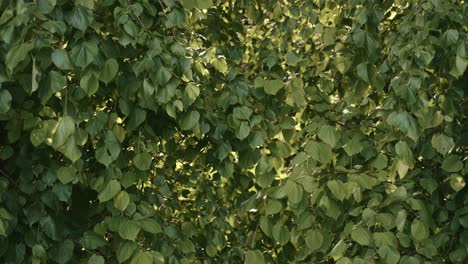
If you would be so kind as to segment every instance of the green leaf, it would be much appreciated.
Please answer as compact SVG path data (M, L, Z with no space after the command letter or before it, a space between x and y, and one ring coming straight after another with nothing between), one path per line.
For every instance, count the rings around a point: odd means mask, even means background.
M70 13L67 14L66 18L69 24L70 24L74 27L84 32L88 27L93 20L93 15L91 10L87 8L84 8L80 6L75 6Z
M25 60L28 55L29 51L31 51L34 47L33 43L21 43L19 44L13 45L8 51L8 52L5 57L5 64L10 71L14 70L18 64Z
M86 41L74 47L71 51L71 58L75 65L79 67L84 68L94 61L95 60L98 53L98 47L96 43L92 41Z
M44 14L48 14L53 10L56 5L56 0L36 0L35 2L37 6L39 11Z
M290 236L288 228L284 225L278 224L272 227L274 228L272 230L273 234L273 238L282 246L283 246L288 243Z
M95 8L95 0L75 0L75 5L79 5L80 6L85 7L92 10Z
M405 209L401 209L397 214L396 219L396 226L398 231L403 232L405 227L407 217L407 213Z
M104 258L102 256L96 255L92 255L88 260L88 264L104 264L105 262Z
M308 104L307 103L305 93L303 86L303 82L302 79L296 78L292 80L291 79L290 86L291 84L291 89L288 94L288 96L286 100L286 103L291 106L304 107Z
M213 6L214 5L213 0L195 0L195 4L197 8L202 9L207 9Z
M0 219L0 236L7 237L7 227L2 219Z
M121 187L119 182L116 180L112 180L108 182L100 192L98 195L98 198L101 203L111 200L115 195L121 191Z
M355 241L361 245L371 245L372 239L368 231L365 229L361 227L358 227L352 231L351 234L351 238Z
M170 28L174 26L181 27L182 27L185 22L186 17L184 11L176 8L175 7L167 16L167 18L166 27Z
M122 242L117 251L117 259L119 263L122 263L129 259L133 254L137 248L137 244L135 242L126 240Z
M81 245L85 248L88 249L93 249L93 250L98 248L103 247L107 245L107 241L103 238L103 236L96 233L92 231L86 231L83 236L80 240Z
M296 66L301 60L294 52L290 51L291 52L286 53L285 58L287 63L292 66Z
M80 88L89 96L93 95L94 94L98 91L99 87L99 82L96 74L92 72L88 72L87 74L83 76L80 80Z
M217 155L218 160L222 161L223 160L227 157L229 156L232 151L231 145L229 144L224 143L220 144L218 148Z
M60 69L65 70L69 70L73 69L73 66L70 60L67 52L63 49L56 49L52 52L51 56L52 62Z
M160 67L157 71L156 76L156 80L159 85L162 86L168 83L169 81L172 77L172 71L168 68L164 67Z
M39 73L36 61L36 57L33 57L32 66L31 83L31 90L27 92L29 92L29 94L31 94L36 91L39 87L38 78L40 74Z
M285 86L281 80L265 80L263 85L265 93L272 95L276 95L277 92Z
M461 175L456 174L452 174L450 177L449 183L452 188L453 189L457 192L458 192L465 187L466 183L464 179Z
M40 221L40 226L43 232L50 238L54 240L56 240L58 236L57 231L57 227L53 218L49 216L45 217L43 217Z
M118 65L119 67L117 60L113 58L109 58L111 59L106 60L100 72L99 79L99 80L103 82L107 85L116 75L118 71Z
M63 184L67 184L71 182L75 179L76 175L76 170L75 168L71 166L66 166L68 167L60 167L57 172L57 177Z
M188 239L183 239L185 240L181 240L178 244L178 247L182 253L187 254L189 254L195 252L195 247L193 243Z
M402 111L404 112L400 112L396 113L394 112L389 115L386 121L392 126L396 127L416 142L417 142L420 134L420 129L415 120L408 112Z
M462 57L457 55L455 58L455 63L450 71L450 74L455 77L458 78L463 75L466 69L468 64L468 60Z
M75 121L69 116L65 116L59 120L57 128L53 136L52 141L52 146L56 149L64 145L70 137L74 134L76 130Z
M398 251L397 250L386 245L383 245L383 246L379 248L378 253L381 258L383 261L383 263L390 264L397 264L400 258L400 255Z
M419 112L415 113L418 117L418 121L422 128L426 129L429 128L437 127L438 126L443 122L444 118L440 111L435 110L437 109L431 108L424 108L426 109L421 109Z
M183 130L189 130L196 126L199 121L200 117L200 113L196 111L190 111L190 112L182 116L179 122L180 128Z
M137 222L127 219L121 221L118 227L118 232L121 237L128 240L135 241L135 240L137 236L140 231L140 227Z
M0 113L5 113L9 111L11 107L12 97L9 91L5 89L0 89Z
M267 200L267 202L265 208L265 213L268 215L273 215L280 212L282 208L282 205L280 201L274 200Z
M127 124L127 130L130 132L137 128L140 125L145 121L147 113L146 112L146 111L141 109L137 107L132 112L129 117L129 120Z
M265 264L265 260L263 255L260 250L248 250L245 254L245 259L244 264Z
M288 144L284 142L280 141L274 141L269 145L269 149L270 149L272 155L282 158L286 158L292 155L293 151L292 147Z
M245 139L250 133L251 129L248 122L246 121L242 121L238 129L236 129L236 137L240 139L241 140Z
M154 219L148 218L146 218L139 221L141 228L145 231L153 234L157 234L162 232L162 230L158 222L157 223Z
M139 153L135 155L133 159L133 163L139 170L143 170L144 171L149 169L151 165L152 161L152 157L149 153L145 152L141 153Z
M158 88L157 85L155 85L151 79L147 78L145 78L143 82L143 88L146 95L152 95L156 92Z
M343 148L348 155L351 156L352 156L359 153L363 150L363 144L358 136L353 136L353 138L344 145Z
M184 106L187 107L191 105L197 99L200 94L200 90L198 86L196 84L192 83L188 83L185 88L182 100L184 102Z
M192 9L196 7L197 3L198 0L185 0L187 1L182 1L181 3L182 5L185 9L190 11Z
M443 134L434 134L431 141L432 145L436 151L443 155L445 155L449 153L449 151L455 147L454 139Z
M337 56L335 59L334 64L335 62L335 67L337 68L339 72L343 74L347 72L351 65L351 60L347 57L341 56Z
M305 242L307 246L312 252L317 250L321 248L323 244L324 240L324 236L322 234L319 230L310 230L308 231L307 231L304 237Z
M225 75L227 74L228 70L228 66L226 61L224 57L215 57L211 63L216 70Z
M39 96L43 105L45 105L50 98L53 94L60 91L65 88L65 87L67 83L66 77L61 74L58 72L54 71L50 71L47 80L46 85L40 87Z
M347 248L346 244L343 239L340 239L335 245L330 252L329 255L331 257L335 260L336 260L342 257L344 254Z
M442 169L448 172L456 172L460 171L463 167L463 163L462 163L457 155L450 155L443 161L442 165Z
M67 239L59 244L58 248L54 248L52 252L52 257L56 262L60 264L64 264L68 262L72 259L73 255L74 248L74 244L71 240Z
M147 251L141 251L133 257L131 262L129 263L132 264L153 264L153 257L151 253Z
M379 153L373 163L373 165L376 169L381 170L385 169L386 168L388 164L388 160L385 154L381 153L380 154Z
M58 33L63 36L65 32L67 29L67 27L65 23L61 21L57 21L49 20L43 23L42 23L41 27L45 29L51 33Z
M343 183L339 180L332 180L327 182L327 187L338 200L343 201L347 195L347 191Z
M32 250L33 256L38 257L40 258L45 256L46 254L46 252L43 246L39 244L37 244L33 246Z
M326 164L332 161L333 155L330 145L321 142L309 141L304 147L305 150L307 154L311 156L311 158L320 162L324 164Z
M105 134L104 140L104 144L97 148L95 152L96 160L107 167L114 161L117 159L121 151L120 143L119 143L117 138L115 136L112 131L108 130L107 130Z
M457 30L453 29L450 29L445 32L444 36L447 41L447 44L452 44L456 43L459 38L459 32Z
M409 166L407 162L403 160L399 159L397 159L394 164L398 174L401 180L402 179L406 176L406 175L409 169Z
M466 251L466 248L462 247L460 247L455 250L451 252L450 251L449 257L453 264L454 263L463 263L464 259L465 261L468 255ZM419 264L419 263L420 262L416 263Z
M302 187L298 184L291 180L288 180L283 188L288 198L288 201L292 204L296 204L300 202L303 196L303 191Z
M423 221L419 220L414 220L411 225L411 234L413 238L417 241L422 241L428 238L429 236L429 230L427 226Z
M368 73L367 64L363 63L362 63L358 65L357 65L356 69L357 71L357 75L363 80L368 83L370 82Z
M404 141L399 141L395 146L395 150L400 159L401 160L405 162L408 166L412 167L413 163L414 163L413 159L413 155L411 150L407 143Z
M339 139L337 134L336 131L335 127L327 125L321 127L318 132L318 137L323 141L333 147L335 146Z
M114 207L121 211L125 211L130 201L130 199L128 193L125 191L120 191L114 198Z
M249 119L253 112L249 107L243 106L242 107L238 107L234 108L233 113L233 114L236 119L243 120L249 120Z
M74 163L75 162L81 158L82 154L79 148L76 146L75 142L75 138L76 137L73 136L69 137L65 144L58 148L57 150L61 152L63 154Z

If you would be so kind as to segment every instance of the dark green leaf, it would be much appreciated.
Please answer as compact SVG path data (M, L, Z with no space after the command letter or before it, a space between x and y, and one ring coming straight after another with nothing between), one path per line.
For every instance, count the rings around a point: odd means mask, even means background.
M57 128L54 135L52 139L52 146L57 149L58 148L64 145L71 136L75 133L76 129L74 120L69 116L65 116L59 120Z
M358 227L352 231L351 234L351 238L355 241L359 243L361 245L370 245L372 241L372 239L367 230L361 227Z
M118 71L118 61L112 58L106 61L101 69L99 77L99 80L107 84L115 77Z
M143 153L137 153L133 159L133 164L140 170L148 170L150 167L152 162L152 158L150 154L145 152Z
M8 112L11 107L12 97L9 91L5 89L1 89L0 92L0 113L4 113Z
M450 155L443 161L442 165L442 169L448 172L456 172L460 171L463 167L463 163L462 163L457 155Z
M56 49L52 52L51 56L52 62L60 69L65 70L69 70L73 69L73 66L70 60L67 52L63 49Z
M98 196L99 201L102 203L110 200L121 191L121 187L119 181L115 180L112 180L108 182L100 192Z
M104 258L102 256L96 255L92 255L88 260L88 264L104 264L105 262Z
M96 74L92 72L89 72L81 78L80 82L80 86L83 91L89 96L93 95L94 94L98 91L99 87L99 84L98 79Z
M245 259L244 264L265 264L265 260L263 254L258 250L248 250L245 254Z
M326 164L332 161L333 156L332 151L330 145L321 142L309 141L304 147L306 153L310 155L312 159L319 161L324 164Z
M413 238L417 241L422 241L429 237L429 230L427 226L427 224L420 220L415 220L411 225L411 234Z
M132 264L152 264L153 262L153 257L150 252L145 251L141 251L133 257L131 262L129 263Z
M84 68L94 61L98 53L98 48L96 43L92 41L86 41L74 47L71 51L71 58L75 65L80 66L78 67Z
M119 263L122 263L130 258L133 254L137 248L137 244L135 242L126 240L122 242L117 251L117 259Z
M11 47L5 57L5 64L10 71L13 71L19 63L26 59L26 58L28 54L33 48L34 47L32 43L20 43L22 44L17 44Z
M181 117L179 125L182 130L188 130L193 128L198 122L200 118L200 113L197 111L191 111Z
M263 88L264 86L265 93L272 95L275 95L279 90L283 88L283 82L280 80L266 80L264 83Z

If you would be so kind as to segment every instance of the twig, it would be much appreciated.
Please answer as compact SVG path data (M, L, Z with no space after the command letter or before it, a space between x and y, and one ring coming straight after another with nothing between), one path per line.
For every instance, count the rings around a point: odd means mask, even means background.
M14 181L13 181L11 177L5 173L1 168L0 170L1 174L3 174L10 182L14 184L17 189L19 189L19 188L18 184Z

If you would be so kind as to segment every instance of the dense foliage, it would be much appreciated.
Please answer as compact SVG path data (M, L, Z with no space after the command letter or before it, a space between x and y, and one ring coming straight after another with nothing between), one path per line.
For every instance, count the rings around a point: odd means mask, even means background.
M116 263L142 264L159 263L343 263L468 263L468 192L465 183L468 174L467 75L467 4L461 0L225 0L34 0L0 0L0 263L84 263L93 264Z

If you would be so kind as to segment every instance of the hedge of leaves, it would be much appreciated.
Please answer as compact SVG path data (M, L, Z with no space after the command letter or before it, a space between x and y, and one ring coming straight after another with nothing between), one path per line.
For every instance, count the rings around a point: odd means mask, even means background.
M29 0L1 0L0 7L0 263L84 263L93 264L116 263L142 264L159 263L341 263L468 263L468 192L465 186L468 172L467 78L467 6L464 0L254 0Z

